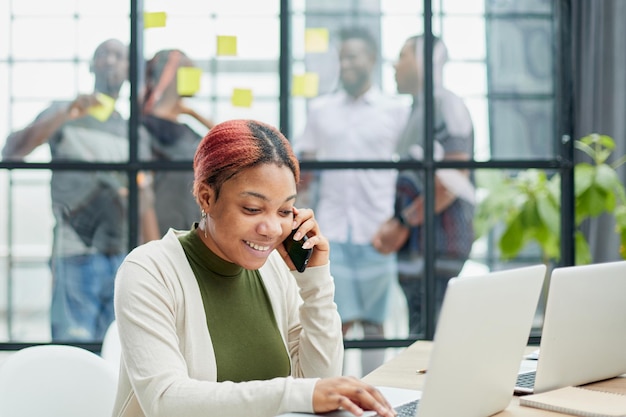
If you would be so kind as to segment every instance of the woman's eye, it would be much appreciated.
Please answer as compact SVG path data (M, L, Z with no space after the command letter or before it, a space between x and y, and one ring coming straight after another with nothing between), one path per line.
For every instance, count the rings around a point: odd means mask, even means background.
M250 213L257 213L261 210L254 208L248 207L244 207L244 210Z
M281 214L286 217L289 216L293 214L293 210L289 209L291 210L285 210L281 211Z

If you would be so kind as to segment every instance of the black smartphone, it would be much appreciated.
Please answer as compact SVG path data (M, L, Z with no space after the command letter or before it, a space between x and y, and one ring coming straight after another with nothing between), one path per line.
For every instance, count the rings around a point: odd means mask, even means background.
M303 272L305 269L312 254L313 250L312 248L306 249L302 248L303 243L308 239L305 235L301 240L297 241L293 239L295 234L298 229L294 229L290 234L283 242L283 244L291 260L294 264L298 272Z

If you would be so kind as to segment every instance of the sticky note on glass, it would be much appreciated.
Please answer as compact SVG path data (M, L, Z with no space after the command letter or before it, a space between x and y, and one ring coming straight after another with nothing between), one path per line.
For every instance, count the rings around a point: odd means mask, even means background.
M202 74L202 69L195 67L180 67L177 71L177 91L180 96L185 97L191 97L199 91L200 87L200 82Z
M329 45L329 32L327 28L309 28L305 30L305 53L323 53L328 51Z
M232 95L231 100L232 105L238 107L251 107L253 99L252 89L247 89L235 88Z
M237 36L217 36L217 56L237 56Z
M100 104L89 108L88 113L99 121L104 122L109 118L114 110L115 106L115 99L109 96L102 93L97 93L96 96Z
M149 28L166 27L166 17L167 17L165 12L144 12L144 28Z
M306 73L302 74L293 76L292 89L292 96L314 97L318 95L319 79L319 75L316 73Z

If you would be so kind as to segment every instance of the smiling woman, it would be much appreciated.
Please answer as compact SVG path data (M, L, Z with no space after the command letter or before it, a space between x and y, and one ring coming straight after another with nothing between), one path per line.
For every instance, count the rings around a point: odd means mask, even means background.
M292 230L294 210L293 205L296 195L296 187L293 174L286 166L280 167L274 164L263 164L240 172L223 184L219 198L213 188L205 183L200 184L198 195L199 204L206 214L200 226L208 233L200 235L207 247L224 259L251 269L257 269L262 266L272 250L276 248Z
M378 390L354 378L341 377L343 352L341 325L334 301L334 287L329 268L329 243L322 234L311 210L294 208L300 168L287 139L274 127L253 120L232 120L216 125L199 143L194 160L194 193L202 219L188 231L170 230L161 240L149 242L132 251L121 266L116 280L115 309L122 351L119 386L114 416L136 417L181 414L187 416L272 416L288 412L326 412L342 407L356 414L363 409L371 409L386 417L393 415L388 403ZM295 229L295 241L307 236L304 248L313 249L308 268L298 273L281 242Z

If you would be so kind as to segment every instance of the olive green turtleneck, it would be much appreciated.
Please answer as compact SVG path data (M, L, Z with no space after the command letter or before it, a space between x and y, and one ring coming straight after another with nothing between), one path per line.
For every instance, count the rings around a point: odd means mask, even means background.
M265 380L277 377L284 377L290 375L290 360L277 325L269 298L258 270L248 270L222 259L212 252L201 240L194 227L191 231L179 238L188 260L198 282L205 311L208 328L215 353L218 381L235 381Z

